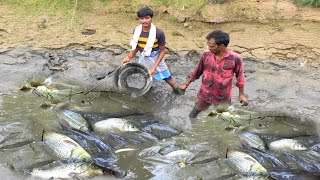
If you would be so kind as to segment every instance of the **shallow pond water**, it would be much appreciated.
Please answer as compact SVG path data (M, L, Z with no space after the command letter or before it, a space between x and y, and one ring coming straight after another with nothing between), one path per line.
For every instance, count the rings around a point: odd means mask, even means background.
M165 139L146 143L126 145L120 146L134 148L132 151L118 153L119 160L117 166L128 173L124 179L194 179L239 178L241 174L234 169L225 158L226 150L235 150L244 151L255 155L258 154L242 148L239 137L240 129L258 134L265 138L266 142L287 137L298 139L304 142L309 149L308 151L290 152L285 156L284 152L271 152L274 156L288 165L287 169L293 169L304 172L320 172L320 140L317 134L317 125L310 120L293 117L279 111L269 111L263 112L247 107L235 106L234 112L240 116L240 120L230 121L218 115L206 116L210 112L215 110L212 108L201 114L199 118L192 120L192 129L183 131L180 135ZM14 144L18 142L33 141L33 143L4 150L0 150L0 159L1 167L0 176L9 179L18 179L33 178L26 174L25 168L38 162L57 159L45 150L44 145L41 140L43 130L59 131L58 117L54 108L44 108L40 107L48 98L38 95L31 91L26 92L18 91L7 94L1 94L0 99L0 136L5 137L10 135L10 139L5 142L1 142L0 149L5 145ZM77 88L73 88L72 93L67 93L60 99L67 103L66 107L80 113L90 121L98 121L110 117L120 117L128 119L137 125L147 121L162 121L154 113L158 105L146 97L133 98L117 93L96 93L90 92L77 94ZM181 146L182 149L190 151L196 156L181 166L180 162L187 159L168 159L158 153L159 149L172 144ZM278 167L261 157L260 162L267 169L273 169ZM132 133L119 134L129 139L134 138ZM101 137L107 139L104 135L96 133ZM180 130L187 128L179 127L174 127ZM302 156L305 160L297 158ZM93 177L97 179L102 177ZM177 107L176 111L180 112Z

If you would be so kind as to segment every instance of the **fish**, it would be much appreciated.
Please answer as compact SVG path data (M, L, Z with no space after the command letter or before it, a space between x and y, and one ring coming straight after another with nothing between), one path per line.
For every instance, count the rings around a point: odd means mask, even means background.
M288 152L283 152L284 157L288 158L287 159L297 163L301 168L302 169L303 169L307 172L320 172L320 167L318 166L318 162L315 161L311 159L308 159L304 157L295 155Z
M270 150L281 151L301 151L309 149L300 141L295 139L279 139L281 140L274 141L269 144L269 148Z
M34 142L30 140L27 140L23 141L12 144L5 145L0 147L0 150L8 150L17 148L25 146L33 143Z
M282 169L276 168L278 169L269 169L269 175L271 178L285 180L319 180L320 178L320 174L318 173L307 172L302 170L296 169Z
M63 119L65 123L66 123L70 126L76 129L82 130L84 131L88 131L90 130L90 126L86 119L85 119L79 114L75 112L68 110L64 109L64 110L58 112L57 114L59 118Z
M93 142L97 148L98 148L100 152L110 152L114 158L117 158L114 151L115 151L113 147L104 141L104 140L97 136L92 133L88 132L86 132L76 129L72 128L68 128L67 131L71 133L88 141Z
M236 180L272 180L268 177L262 176L246 176L248 177L243 177L239 179Z
M172 144L167 146L166 146L162 148L157 152L162 155L166 155L174 151L180 150L183 148L179 146L174 144Z
M112 154L109 153L111 152L99 152L97 153L93 153L92 155L92 159L95 164L103 168L105 168L109 169L114 167L114 164L119 160L112 157Z
M260 137L260 136L257 135L249 132L243 132L239 134L240 139L242 143L251 147L257 149L264 151L268 148L267 147L265 143Z
M143 140L154 141L158 141L159 139L153 135L149 133L145 132L139 132L141 133L137 134L138 137Z
M102 169L94 166L88 163L67 163L69 164L64 164L50 168L46 169L40 168L34 168L31 172L30 174L35 177L45 179L67 178L78 177L90 177L94 176L103 175L104 173Z
M9 135L4 136L0 135L2 136L0 140L0 144L4 144L6 142L11 140L15 138L22 133L18 132L14 132L12 133L7 134Z
M174 136L178 135L182 132L180 132L176 129L168 125L156 122L155 123L147 124L143 126L142 131L149 133L155 136L160 140L173 137Z
M163 156L170 159L181 158L187 158L195 155L194 154L194 153L191 152L187 150L175 150L177 151L173 151Z
M118 134L110 133L109 134L107 140L115 149L128 148L132 147L136 147L136 145L139 145L144 143L144 142L140 140L130 139L126 137L117 135Z
M87 162L91 161L91 157L89 153L85 150L76 142L72 139L67 136L53 132L49 133L44 132L43 136L43 140L45 143L55 155L57 157L63 160L69 161L72 162Z
M284 168L288 168L289 166L284 162L276 157L276 155L270 152L266 151L262 151L255 149L249 149L248 152L246 150L245 152L257 159L260 163L261 161L265 166L267 163L271 163L270 167L271 166L273 167Z
M139 149L131 148L122 148L124 149L119 149L115 151L115 153L126 152L131 151L135 151Z
M228 151L227 154L227 158L233 167L243 174L250 176L255 176L262 175L260 176L266 175L268 174L266 169L255 159L251 156L245 153L238 151Z
M23 127L22 128L23 124L19 122L13 122L5 125L0 125L0 132L10 132L12 130L18 129L19 132Z
M90 122L95 122L104 120L110 118L120 118L128 116L135 116L144 115L144 114L136 110L133 110L129 109L129 110L117 112L102 112L104 113L98 112L92 112L94 113L79 111L80 110L75 110L76 112L80 114L86 119L92 121Z
M139 131L139 128L135 125L129 121L125 119L119 118L108 118L108 119L96 122L94 125L94 130L101 131L113 131L113 130L125 132L132 132Z

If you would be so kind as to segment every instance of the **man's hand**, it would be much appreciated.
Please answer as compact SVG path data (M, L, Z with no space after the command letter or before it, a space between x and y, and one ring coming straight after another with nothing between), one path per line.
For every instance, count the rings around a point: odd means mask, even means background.
M184 91L188 88L189 84L185 83L180 86L180 90Z
M123 64L127 63L131 60L130 57L126 56L122 61L121 64Z
M153 67L150 71L150 76L153 77L156 71L156 68Z
M239 95L239 99L238 97L239 102L243 103L242 104L242 106L247 106L248 104L248 99L243 95Z

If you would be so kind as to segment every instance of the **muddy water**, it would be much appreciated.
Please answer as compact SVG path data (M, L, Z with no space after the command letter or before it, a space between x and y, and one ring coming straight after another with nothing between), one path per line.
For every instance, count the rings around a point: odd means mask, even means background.
M168 139L130 146L138 150L118 154L120 158L118 165L122 170L128 171L127 179L162 179L165 177L168 179L194 179L198 178L209 179L218 178L224 176L231 176L236 173L229 165L224 157L227 149L242 150L236 129L226 130L226 127L235 125L218 115L214 116L205 116L204 112L198 119L192 122L192 130L186 131L179 135ZM0 151L0 156L2 167L1 175L14 179L31 178L27 175L24 175L25 169L38 162L55 159L46 151L41 142L41 134L43 130L50 130L59 131L58 119L55 110L51 108L44 109L39 106L47 100L43 97L39 96L32 91L26 92L18 91L8 95L2 95L0 109L2 113L0 119L1 124L0 128L2 136L18 132L16 136L1 145L13 144L27 140L32 140L33 144ZM85 114L103 114L106 116L116 116L123 115L132 121L137 123L148 120L159 120L151 114L157 108L147 97L143 97L136 99L117 93L90 93L86 95L74 95L68 102L69 108ZM307 143L309 147L320 142L320 140L316 135L317 128L313 122L309 120L302 121L296 117L289 117L283 113L275 112L259 112L257 109L247 108L236 106L235 112L242 118L241 123L236 125L249 125L248 131L276 137L286 137L301 136L300 139ZM200 162L184 167L179 167L178 164L181 160L177 159L167 159L157 153L160 148L173 144L179 145L184 149L190 151L198 156L192 162ZM320 163L317 158L304 152L295 152L295 155L305 157L316 161L314 163ZM291 167L297 169L304 169L296 163L284 158L280 159L289 164L291 163ZM270 164L261 162L265 167L272 168ZM309 166L315 166L312 170L320 170L313 164ZM318 147L315 151L320 156L320 151ZM214 108L210 108L206 113L210 112ZM125 136L130 138L130 133ZM315 136L303 136L307 134ZM277 155L281 156L281 151Z
M117 165L123 170L129 171L127 179L163 179L163 177L179 179L194 179L198 178L209 179L218 178L223 176L228 177L236 173L228 164L224 158L226 149L242 150L238 135L234 130L225 129L231 123L216 116L211 117L207 116L212 109L202 113L197 120L189 120L188 115L193 106L200 80L191 84L184 96L175 96L164 82L154 82L153 88L143 97L136 99L116 92L112 93L90 92L95 91L109 90L112 85L112 77L107 77L117 66L126 53L116 47L108 50L96 49L87 50L83 49L40 50L32 50L28 48L12 49L2 53L1 76L0 115L0 133L3 137L10 134L17 135L8 141L4 145L30 140L35 141L32 144L0 152L1 166L1 177L7 177L13 179L21 179L29 176L23 174L23 169L37 162L53 159L40 142L42 129L58 130L57 114L53 110L39 108L47 100L30 92L24 92L17 90L23 83L41 74L44 78L52 76L55 81L61 81L64 85L73 84L72 93L85 91L70 98L66 97L62 100L70 103L68 107L83 113L104 113L106 117L128 115L128 119L138 122L149 120L157 120L184 131L180 135L164 140L133 146L138 150L119 154L120 159ZM245 92L250 100L250 107L240 107L236 99L237 89L234 87L234 97L232 101L236 108L236 112L246 120L241 125L250 125L248 130L257 133L283 137L304 135L309 134L314 136L306 136L298 137L315 151L313 155L306 152L295 152L294 155L304 157L308 159L317 160L319 139L317 135L319 119L320 85L318 69L311 68L296 61L260 61L253 59L245 59L246 78L247 82ZM196 65L199 54L192 52L179 52L167 57L167 62L176 80L181 84L185 79L188 73ZM171 144L177 144L199 156L194 161L201 162L181 168L175 160L168 160L156 153L158 149ZM304 169L299 163L287 158L281 157L283 153L277 152L277 157L296 169ZM307 167L312 167L310 171L316 171L319 163L313 160L311 164L303 164ZM263 162L264 167L273 168L269 162ZM70 87L64 89L70 90Z

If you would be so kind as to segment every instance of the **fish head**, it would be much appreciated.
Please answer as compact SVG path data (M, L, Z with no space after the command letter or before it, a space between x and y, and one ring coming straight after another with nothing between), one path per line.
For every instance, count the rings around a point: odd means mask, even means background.
M252 167L251 168L251 169L255 176L256 175L262 175L260 176L268 175L267 170L259 163L254 163Z
M299 150L304 151L302 150L307 150L307 148L303 143L299 142L293 144L293 149L295 150Z
M130 123L126 123L128 124L125 124L124 129L126 131L140 131L140 129L135 125Z
M78 148L74 148L71 153L70 160L70 161L75 162L87 162L91 161L91 155L81 147L76 147Z

